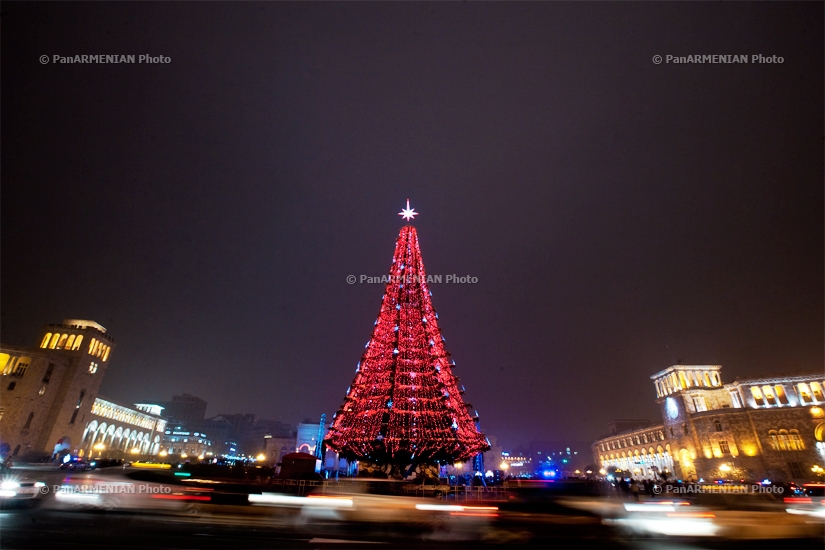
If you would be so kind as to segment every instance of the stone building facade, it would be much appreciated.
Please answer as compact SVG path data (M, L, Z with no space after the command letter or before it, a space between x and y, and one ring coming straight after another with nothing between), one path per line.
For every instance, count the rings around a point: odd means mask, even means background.
M115 342L102 326L93 321L68 319L61 324L51 324L43 328L37 348L0 344L0 367L3 371L0 386L0 451L11 454L16 460L38 460L66 452L77 452L101 383L105 374Z
M593 443L594 457L603 469L620 469L641 477L652 477L661 472L672 473L673 477L689 480L742 479L761 479L806 481L816 477L814 472L825 462L825 394L825 374L780 375L737 380L723 385L718 365L688 366L674 365L652 376L663 422L654 426L611 435Z

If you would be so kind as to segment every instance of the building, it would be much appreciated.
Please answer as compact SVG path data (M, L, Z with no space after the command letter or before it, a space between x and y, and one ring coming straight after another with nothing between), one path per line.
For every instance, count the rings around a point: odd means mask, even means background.
M159 454L172 460L180 459L185 461L187 458L196 459L202 459L214 456L214 452L211 439L203 432L194 430L186 426L178 424L168 424L160 442L161 450Z
M51 458L62 453L79 451L84 433L92 417L92 409L115 346L114 340L106 333L106 329L94 321L67 319L61 324L49 324L42 331L37 348L0 344L0 364L3 379L0 385L0 453L9 453L23 460L38 460Z
M199 397L184 393L181 395L174 395L171 401L164 403L165 410L164 414L169 421L188 425L192 425L204 421L207 406L207 402Z
M652 477L664 473L686 480L744 479L753 480L766 478L778 481L803 481L813 479L825 461L825 415L824 374L779 375L756 378L739 379L723 385L718 365L689 366L675 365L651 376L656 390L656 401L662 413L662 423L611 434L595 442L592 447L594 456L602 469L627 471L642 477Z
M297 425L296 448L297 452L301 452L314 455L316 454L316 447L319 441L322 440L323 436L327 431L329 424L325 422L322 426L319 422L312 423L310 419L306 419L305 421Z
M97 397L92 405L90 421L86 426L77 452L78 456L99 456L105 458L125 458L140 459L159 455L161 441L166 429L166 421L159 416L109 399Z

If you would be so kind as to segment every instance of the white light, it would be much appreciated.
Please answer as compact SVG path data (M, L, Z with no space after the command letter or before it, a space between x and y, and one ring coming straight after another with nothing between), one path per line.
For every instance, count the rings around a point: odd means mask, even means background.
M12 481L5 481L0 484L0 489L8 491L19 488L20 484L16 482Z
M0 497L9 497L7 498L15 497L17 493L15 491L9 490L0 490Z
M401 211L398 215L402 216L402 218L406 221L412 220L418 214L414 210L410 208L409 199L406 200L407 207Z
M464 507L457 505L448 505L426 504L416 504L415 508L419 510L432 511L464 511Z

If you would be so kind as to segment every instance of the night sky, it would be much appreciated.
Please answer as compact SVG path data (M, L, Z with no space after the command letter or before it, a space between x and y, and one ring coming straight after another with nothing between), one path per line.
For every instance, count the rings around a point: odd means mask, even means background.
M594 440L613 418L659 418L650 375L675 363L723 365L723 381L769 373L818 371L823 369L823 3L801 3L172 3L4 3L2 11L2 342L34 346L42 325L68 318L92 319L106 326L117 342L101 393L120 402L161 400L186 391L209 401L208 414L243 412L294 422L336 412L371 332L384 289L380 284L347 284L346 276L388 274L405 199L421 214L415 221L428 274L477 276L479 283L431 285L446 344L486 432L510 447L533 440ZM653 64L653 55L757 54L782 56L782 64ZM168 64L40 64L40 56L80 54L165 55Z

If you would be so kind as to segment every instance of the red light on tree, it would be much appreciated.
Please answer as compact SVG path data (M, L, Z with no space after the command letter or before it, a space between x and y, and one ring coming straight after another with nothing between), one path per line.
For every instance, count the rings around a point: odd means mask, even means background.
M401 228L375 328L357 367L355 377L325 439L328 446L347 459L402 466L419 463L451 463L469 458L490 448L486 439L477 429L468 404L460 397L463 391L452 371L454 364L446 350L432 303L415 228L409 225Z

